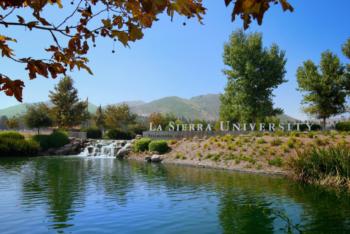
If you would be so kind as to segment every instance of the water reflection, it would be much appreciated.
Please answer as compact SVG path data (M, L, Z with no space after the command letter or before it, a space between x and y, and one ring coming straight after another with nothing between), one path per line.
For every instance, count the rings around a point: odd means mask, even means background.
M292 233L311 232L338 233L350 231L350 196L310 186L301 185L279 177L235 173L224 171L165 165L155 165L136 162L123 162L112 159L89 159L76 157L60 158L41 158L0 160L0 194L5 194L0 199L0 232L11 229L13 233L25 231L45 232L49 230L72 232L114 233L116 229L124 233L191 233L195 232L208 233L273 233L288 232Z

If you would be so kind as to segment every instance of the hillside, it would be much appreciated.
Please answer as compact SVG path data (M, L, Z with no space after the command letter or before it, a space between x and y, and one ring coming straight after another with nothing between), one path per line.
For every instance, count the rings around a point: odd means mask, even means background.
M218 119L219 114L220 100L220 94L210 94L206 95L202 95L186 99L174 96L170 97L161 98L147 103L142 101L133 101L116 103L118 104L116 105L125 104L129 105L132 111L137 114L143 116L147 116L154 112L167 113L171 113L179 117L184 117L188 119L197 119L214 120ZM16 115L20 115L26 112L28 104L21 104L0 110L0 116L5 115L9 117ZM287 115L282 115L278 117L284 122L288 121L293 122L297 120ZM96 113L97 106L89 102L89 113Z
M148 115L154 112L169 113L173 114L177 116L181 116L185 117L189 119L195 119L197 118L202 119L204 118L208 120L214 120L216 116L214 112L209 112L204 108L202 108L204 104L199 105L199 104L191 100L181 98L177 97L166 97L161 99L160 99L141 105L135 106L131 106L132 111L138 114L143 116Z
M2 109L0 109L0 116L5 116L10 117L23 115L27 111L27 107L32 104L26 103L22 104L20 104L6 108ZM91 103L88 104L88 109L90 113L95 113L97 109L97 106ZM50 107L51 103L50 102L46 102Z

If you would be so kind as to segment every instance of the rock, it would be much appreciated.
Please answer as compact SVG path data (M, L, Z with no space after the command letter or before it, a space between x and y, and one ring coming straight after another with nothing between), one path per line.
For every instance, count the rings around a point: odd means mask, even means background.
M151 162L151 156L146 156L145 159L146 162Z
M121 159L128 155L130 151L130 150L124 147L125 148L121 148L120 151L119 149L116 155L116 157Z
M151 160L151 162L156 163L163 161L162 160L161 156L159 155L152 155Z
M132 148L132 144L130 143L126 143L124 147L125 148L131 150Z

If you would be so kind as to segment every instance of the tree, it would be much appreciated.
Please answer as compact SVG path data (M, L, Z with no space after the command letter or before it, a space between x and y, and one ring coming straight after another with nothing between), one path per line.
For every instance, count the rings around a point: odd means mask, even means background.
M131 112L129 106L125 104L121 104L123 105L108 105L105 110L105 122L107 127L111 129L116 129L121 130L126 132L127 131L129 126L135 124L136 115L132 113Z
M349 59L350 59L350 37L345 44L344 42L344 45L342 47L342 51L345 56Z
M163 127L164 127L168 124L166 116L164 116L164 115L160 113L154 112L155 113L151 113L148 118L149 122L153 124L153 126L157 126L156 127L160 125Z
M94 116L96 126L103 132L105 127L105 115L101 105L97 108L96 112L95 117Z
M347 92L348 90L348 96L350 93L350 63L348 63L346 67L346 74L344 76L344 80L346 88ZM345 57L346 56L349 60L350 58L350 38L349 38L346 43L342 46L342 51Z
M318 66L314 64L311 60L304 62L303 65L298 68L297 73L297 79L300 91L304 92L303 103L307 105L304 109L305 112L315 116L318 118L323 120L323 127L325 130L326 124L326 119L330 117L344 112L345 110L346 92L344 84L344 67L337 56L329 51L322 53L320 65Z
M54 91L50 91L50 95L49 96L51 101L53 105L52 111L55 119L56 124L61 128L69 128L80 124L84 121L88 119L89 115L87 108L89 103L83 101L79 101L78 94L77 88L76 90L73 85L73 81L70 77L66 76L55 86Z
M0 17L0 26L4 27L1 32L8 30L8 35L14 27L23 28L33 31L41 31L52 40L52 44L44 50L49 54L44 58L34 58L32 54L25 57L17 57L14 50L10 47L12 43L17 43L17 40L6 35L0 34L0 49L2 56L10 60L24 65L31 80L40 76L56 78L59 74L66 74L67 69L71 71L76 68L83 69L92 74L91 70L88 66L88 53L91 46L96 46L97 41L100 37L118 41L126 47L131 42L142 39L144 30L152 27L153 23L158 20L158 16L165 12L172 19L175 13L188 18L196 18L201 22L206 11L201 0L188 0L184 1L174 0L140 0L136 1L132 0L75 0L70 1L48 0L35 1L31 0L0 0L0 7L2 11ZM232 15L232 21L238 16L243 20L245 29L254 20L261 24L264 15L271 5L276 4L277 0L225 0L226 5L234 4ZM13 97L22 102L22 91L24 87L23 79L12 79L7 75L0 73L0 90ZM285 0L278 0L284 11L293 11L293 7ZM49 8L53 13L46 14ZM62 18L56 16L67 14Z
M249 122L262 121L269 116L273 116L282 112L282 109L274 109L272 99L273 95L272 91L285 81L284 77L286 72L285 67L286 61L285 56L285 52L280 50L278 46L274 44L269 48L264 48L262 42L262 34L259 33L247 34L240 30L233 33L230 37L229 42L225 44L223 57L224 63L230 68L223 71L228 78L228 82L223 95L221 96L220 119L228 121Z
M19 121L18 117L12 117L8 119L6 123L6 126L10 129L17 129L19 126Z
M0 130L6 129L7 128L7 124L6 124L8 120L8 117L4 115L0 117Z
M52 126L53 121L50 115L50 108L44 103L38 103L40 104L35 104L28 107L26 114L24 116L24 120L26 124L29 128L36 128L39 136L40 132L40 128L43 128Z

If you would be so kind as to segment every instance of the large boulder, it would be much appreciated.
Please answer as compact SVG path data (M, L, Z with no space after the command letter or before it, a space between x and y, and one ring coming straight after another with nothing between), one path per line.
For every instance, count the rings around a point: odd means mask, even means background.
M125 148L131 150L132 148L132 144L130 143L126 143L124 147Z
M116 157L122 159L129 154L130 150L125 147L122 148L117 151Z
M158 163L162 161L162 159L160 155L155 155L157 154L153 155L152 154L151 161L151 162L156 163Z

